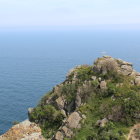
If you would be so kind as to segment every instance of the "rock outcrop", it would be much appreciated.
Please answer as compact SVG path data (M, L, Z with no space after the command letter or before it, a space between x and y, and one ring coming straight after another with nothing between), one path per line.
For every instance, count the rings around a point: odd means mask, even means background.
M0 140L44 140L46 139L42 136L40 127L37 124L33 123L29 122L31 121L26 120L18 124L13 126L10 130L1 136L0 135Z
M88 140L92 139L99 140L113 140L111 139L119 140L127 137L125 129L129 130L128 125L133 125L136 123L140 122L140 73L136 72L133 68L132 64L127 62L120 59L116 59L109 56L103 56L105 57L99 58L95 61L93 66L85 65L78 66L70 71L67 75L66 80L62 83L54 87L53 90L43 97L37 107L28 109L29 120L14 126L6 133L0 137L0 140L8 140L8 138L12 138L12 140L43 140L43 135L50 140L62 140L66 139L70 140L74 137L76 140L83 139ZM132 135L136 135L135 130L130 132L129 137L132 137ZM42 135L40 127L42 128ZM119 122L119 125L116 124Z

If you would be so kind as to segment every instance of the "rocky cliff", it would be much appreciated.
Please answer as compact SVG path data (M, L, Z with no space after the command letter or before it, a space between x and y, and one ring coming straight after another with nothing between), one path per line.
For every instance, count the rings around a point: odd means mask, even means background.
M30 108L28 112L29 116L30 123L36 126L36 129L30 133L30 125L23 131L27 130L24 136L23 135L17 138L11 135L16 135L13 131L14 127L19 128L19 126L15 126L8 131L7 133L0 137L0 139L4 140L5 136L8 140L8 136L12 138L11 140L18 140L22 139L31 140L39 139L60 140L122 140L140 140L140 124L139 126L140 118L140 73L136 72L133 68L132 64L119 59L117 59L107 56L105 56L96 60L93 65L84 65L78 66L70 71L67 76L64 82L54 87L53 90L46 94L35 108ZM33 137L33 133L38 133L37 137ZM19 130L16 132L20 135L22 131ZM43 138L40 132L42 132ZM28 130L29 134L27 136Z

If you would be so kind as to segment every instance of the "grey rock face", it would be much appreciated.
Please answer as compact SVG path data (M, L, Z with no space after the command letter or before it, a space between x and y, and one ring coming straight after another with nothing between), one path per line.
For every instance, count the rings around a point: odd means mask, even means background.
M81 104L81 98L79 94L77 94L75 102L76 108L80 106Z
M140 76L138 76L134 79L136 80L134 81L137 86L140 86Z
M133 70L132 66L128 65L122 65L121 68L121 73L124 75L130 75L131 74Z
M55 140L63 140L64 138L63 134L59 131L58 131L55 136Z
M30 115L33 111L33 108L28 108L28 117L30 121L31 119Z
M105 81L101 81L100 86L101 91L102 90L106 90L107 89L107 85Z
M119 59L115 59L111 57L107 56L107 57L100 58L96 60L93 67L93 71L104 74L106 74L106 73L114 71L119 72L124 75L131 75L132 73L134 74L133 72L133 68L131 63L126 62Z
M74 135L73 134L72 130L68 128L65 126L64 127L63 125L62 130L64 133L66 137L70 138Z
M61 109L63 109L65 105L65 101L64 97L62 97L60 96L57 100L56 98L56 103L58 108Z
M79 113L75 112L74 112L68 117L67 121L69 129L70 128L77 128L79 123L82 118L80 117Z
M110 71L116 71L118 67L118 65L115 59L111 57L102 57L104 58L100 58L95 61L93 69L95 72L99 72L100 73L105 74Z

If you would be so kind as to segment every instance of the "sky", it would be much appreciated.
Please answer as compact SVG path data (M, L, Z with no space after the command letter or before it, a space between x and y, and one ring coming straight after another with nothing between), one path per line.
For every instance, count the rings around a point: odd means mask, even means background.
M106 27L114 26L122 28L124 27L140 29L140 0L0 0L0 29L17 28L51 28L49 27L56 28L66 28L71 27L75 28L80 27L87 27L85 28L97 27L102 26L103 28Z

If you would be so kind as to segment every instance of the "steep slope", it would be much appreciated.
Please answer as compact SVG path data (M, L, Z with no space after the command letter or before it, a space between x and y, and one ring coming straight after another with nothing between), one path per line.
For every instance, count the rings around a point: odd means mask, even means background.
M78 66L70 71L67 76L64 82L54 87L53 90L46 94L35 108L30 108L28 111L30 121L35 123L39 125L42 131L42 135L47 139L52 140L140 140L140 100L140 73L136 72L133 68L132 64L119 59L117 59L107 56L97 59L92 66L88 65L84 65ZM29 138L25 140L30 140Z
M29 112L29 120L35 122L41 125L43 135L48 139L48 138L59 140L63 139L86 140L90 140L94 139L99 140L122 140L127 138L129 131L132 126L140 121L140 74L135 71L130 63L117 59L111 57L105 56L96 60L93 66L85 65L79 66L73 69L69 72L65 81L59 85L58 85L49 93L44 96L40 102L38 106Z

